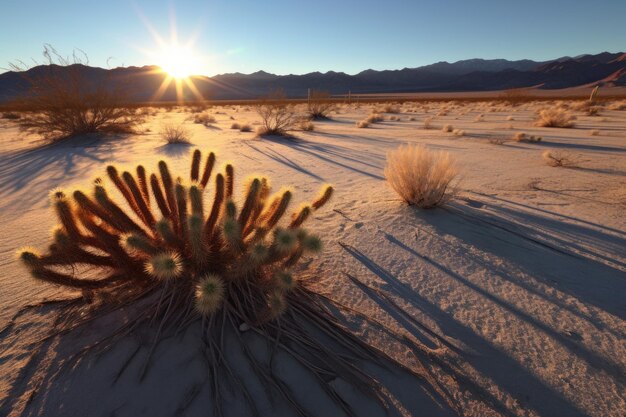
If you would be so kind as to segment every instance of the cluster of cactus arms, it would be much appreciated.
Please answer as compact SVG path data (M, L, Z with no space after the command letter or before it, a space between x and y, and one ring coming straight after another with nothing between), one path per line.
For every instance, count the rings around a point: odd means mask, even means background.
M269 181L261 176L249 178L246 183L243 199L237 203L233 200L234 184L234 167L229 164L210 181L215 164L215 155L211 151L203 162L201 151L194 150L189 181L173 177L165 160L158 163L158 172L149 174L142 165L137 166L135 175L129 171L121 172L113 165L107 167L107 176L126 201L126 205L120 205L112 199L104 181L96 178L92 194L77 189L70 195L57 189L51 193L52 203L59 220L47 254L40 254L32 248L21 249L19 256L35 278L63 286L81 289L88 295L100 291L126 293L164 287L174 289L203 315L212 315L226 303L236 305L248 322L261 322L271 320L286 310L288 293L298 286L298 280L293 277L291 271L305 253L320 252L321 240L301 227L304 221L330 199L334 188L326 185L318 198L309 204L303 204L288 219L284 219L292 199L292 191L282 190L272 196ZM95 267L103 273L93 278L78 277L74 272L79 265Z

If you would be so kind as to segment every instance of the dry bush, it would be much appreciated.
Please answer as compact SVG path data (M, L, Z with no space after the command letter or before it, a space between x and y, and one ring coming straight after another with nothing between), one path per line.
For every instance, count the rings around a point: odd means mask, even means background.
M252 131L252 127L248 124L242 124L239 129L241 133L242 132L250 132Z
M198 124L202 124L206 126L216 122L216 120L214 116L207 113L202 113L200 114L196 114L193 119L194 123Z
M502 145L507 142L507 140L503 138L491 138L487 141L491 144L498 145Z
M281 90L277 90L262 99L256 107L257 112L261 118L261 127L257 130L258 136L271 135L286 135L288 131L292 129L297 122L297 116L293 105L287 102L285 93Z
M391 121L399 121L400 119L399 117L395 116L389 116L388 120Z
M474 122L483 122L484 120L484 115L482 114L480 114L475 117Z
M383 121L384 121L384 117L381 115L377 113L372 113L365 119L364 120L371 124L379 123Z
M17 120L21 119L21 114L16 112L4 112L0 117L1 119L10 120Z
M330 93L325 91L317 90L312 90L310 94L309 99L307 105L307 112L310 118L316 120L324 119L328 119L331 112L334 110L335 106L332 101L332 97Z
M453 194L451 190L451 183L457 175L456 161L446 152L440 151L436 152L430 151L423 145L403 145L387 154L387 164L384 171L386 179L394 190L409 204L421 208L433 208L449 200Z
M415 121L417 120L415 116L412 116L407 120L411 121Z
M453 126L448 124L442 127L442 131L448 133L452 132L453 130Z
M575 167L579 161L569 153L564 151L554 150L546 150L542 155L542 157L546 162L549 166L556 167Z
M602 108L601 106L591 106L586 109L585 114L588 116L599 116L599 113Z
M178 125L172 124L171 123L163 126L160 132L160 136L169 144L190 144L190 140L191 136L189 132L182 124Z
M233 123L230 128L236 130L240 130L241 127L239 123Z
M362 120L356 123L356 126L359 128L367 128L371 125L370 124L367 119L363 120Z
M423 126L424 129L432 129L433 127L432 123L433 119L429 117L429 118L424 119Z
M543 109L538 112L538 118L535 123L536 126L543 127L551 127L570 128L574 127L575 123L576 117L565 110L560 108L552 107L554 108L549 108Z
M626 101L618 101L610 104L608 107L609 110L620 111L626 110Z
M600 131L598 130L593 130L590 132L592 136L598 136L600 135Z
M518 142L525 142L532 143L539 142L543 139L542 138L541 136L529 135L523 132L518 132L512 137L513 141Z
M25 75L29 88L28 95L20 100L20 106L28 110L19 121L20 127L26 132L38 134L49 140L54 141L79 135L99 132L122 133L130 133L141 120L140 114L130 105L124 88L114 83L105 83L97 85L85 76L84 67L89 62L86 55L81 58L75 53L69 58L62 57L51 45L45 45L43 54L46 65L35 75L29 76ZM25 72L28 68L24 63L10 64L14 71Z
M452 133L457 136L463 136L465 135L465 131L461 129L454 129Z

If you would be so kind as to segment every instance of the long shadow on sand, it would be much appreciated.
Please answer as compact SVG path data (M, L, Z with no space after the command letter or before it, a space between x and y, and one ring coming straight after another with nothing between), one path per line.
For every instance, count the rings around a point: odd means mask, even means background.
M469 328L453 318L374 261L358 249L347 245L342 245L347 252L383 281L382 289L405 301L435 321L444 334L460 340L472 351L477 353L463 354L463 358L473 367L493 381L500 387L515 396L517 384L523 386L531 393L530 398L525 399L525 407L533 409L541 415L549 416L553 415L586 416L586 414L577 408L559 393L547 385L505 353ZM443 268L447 273L452 272L431 260L411 250L414 255L438 268ZM496 402L499 408L505 406L492 398L490 402ZM389 306L381 303L381 307L387 310ZM515 375L513 382L510 378Z

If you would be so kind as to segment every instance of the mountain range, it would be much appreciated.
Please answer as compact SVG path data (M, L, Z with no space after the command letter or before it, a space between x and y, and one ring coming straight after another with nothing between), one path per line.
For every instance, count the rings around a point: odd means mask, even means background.
M277 88L283 89L290 98L306 97L308 88L328 91L334 94L345 94L349 91L355 94L370 93L493 91L515 88L557 89L589 85L626 86L626 53L621 52L615 53L604 52L599 54L567 57L541 62L531 60L479 59L462 60L453 63L441 62L419 67L380 71L369 69L353 75L331 71L324 73L316 72L300 75L277 75L261 71L249 74L233 73L216 75L212 77L196 76L191 77L198 92L206 99L250 99L260 97ZM133 100L140 101L160 100L169 101L176 99L176 87L173 83L163 90L161 96L155 97L166 76L154 66L105 69L77 64L70 67L94 85L122 86ZM28 87L27 80L43 75L49 66L36 66L24 72L11 71L0 74L0 102L8 102L26 94ZM189 88L184 88L185 99L195 98ZM68 67L59 67L59 71L69 71Z

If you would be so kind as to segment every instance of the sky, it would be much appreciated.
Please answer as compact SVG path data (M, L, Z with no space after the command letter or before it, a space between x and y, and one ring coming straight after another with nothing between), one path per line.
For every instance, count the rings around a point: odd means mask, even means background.
M194 73L205 75L233 72L251 73L260 70L278 74L338 71L353 74L369 68L380 70L419 66L441 61L451 62L473 58L492 58L545 60L588 53L626 51L626 0L517 0L405 0L372 1L330 0L301 1L271 0L190 0L186 1L136 0L79 1L73 0L0 0L0 72L4 72L13 61L41 62L43 45L50 44L66 56L78 48L88 55L90 65L108 67L186 62ZM178 60L175 52L182 48L187 52Z

